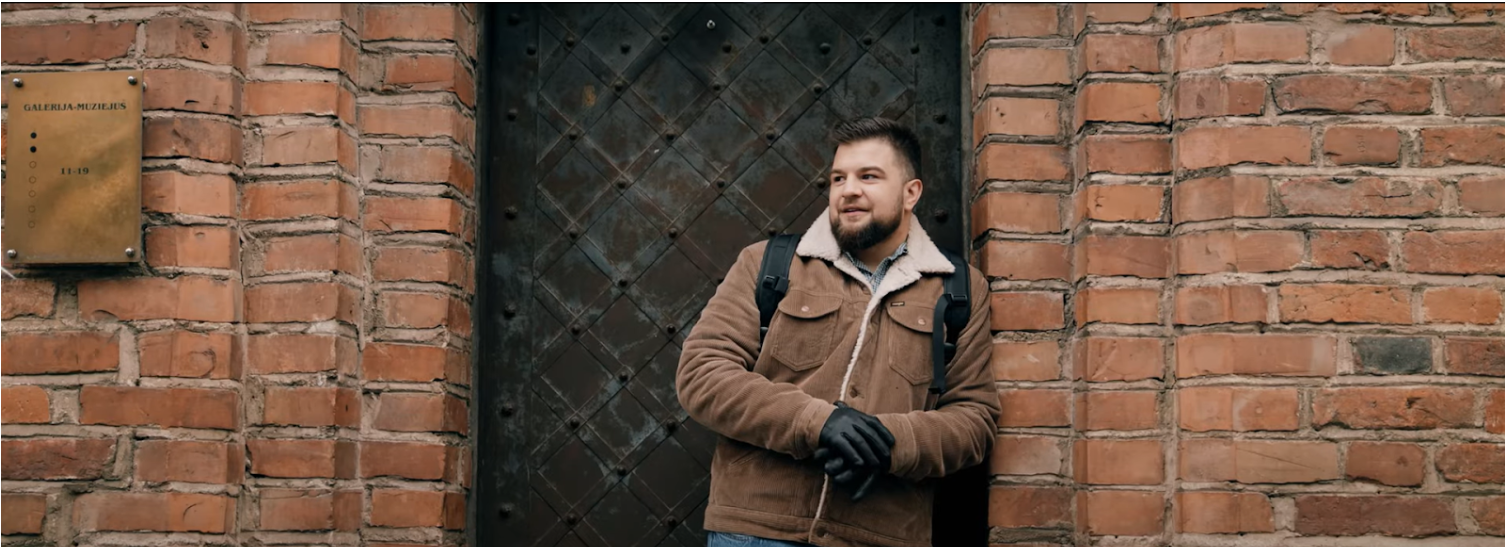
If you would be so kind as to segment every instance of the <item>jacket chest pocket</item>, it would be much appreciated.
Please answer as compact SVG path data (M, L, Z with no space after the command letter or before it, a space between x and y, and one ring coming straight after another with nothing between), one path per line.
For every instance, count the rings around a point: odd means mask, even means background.
M800 371L812 368L824 362L833 349L842 299L834 296L815 295L798 291L790 291L779 304L778 311L771 323L767 339L772 357L789 368Z
M929 384L933 375L933 366L931 353L934 324L934 307L917 305L913 302L892 302L885 306L890 322L884 335L887 356L892 369L913 385Z

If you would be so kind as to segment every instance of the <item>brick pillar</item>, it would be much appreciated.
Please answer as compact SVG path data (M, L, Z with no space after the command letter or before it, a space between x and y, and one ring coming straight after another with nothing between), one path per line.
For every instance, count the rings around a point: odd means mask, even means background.
M973 61L972 120L976 162L974 170L973 234L981 271L990 279L995 340L993 362L1003 409L991 465L996 481L991 493L990 522L995 542L1069 538L1073 517L1069 458L1072 448L1072 382L1063 369L1070 289L1069 234L1064 221L1075 174L1070 164L1071 118L1074 81L1071 64L1075 15L1065 6L1045 4L974 5L969 52Z
M1171 474L1167 472L1167 453L1174 445L1174 429L1167 423L1165 352L1169 330L1167 313L1170 239L1169 191L1171 166L1167 65L1161 54L1168 29L1166 9L1152 4L1077 4L1072 11L1085 24L1077 38L1074 67L1078 77L1072 123L1076 174L1071 213L1074 331L1071 335L1076 440L1073 457L1078 544L1086 544L1096 536L1161 536L1165 528Z

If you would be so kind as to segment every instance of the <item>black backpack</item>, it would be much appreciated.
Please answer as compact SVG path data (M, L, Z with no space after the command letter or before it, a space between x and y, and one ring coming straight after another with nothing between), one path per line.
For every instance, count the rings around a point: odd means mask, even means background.
M943 277L944 288L936 304L933 325L945 327L933 329L932 344L933 377L927 399L926 410L934 409L945 388L945 366L955 355L957 337L966 326L971 312L969 302L970 285L968 265L962 257L941 248L941 251L954 266L954 273ZM789 271L801 234L781 234L770 239L764 253L758 279L756 298L760 316L760 343L766 335L774 313L789 287Z

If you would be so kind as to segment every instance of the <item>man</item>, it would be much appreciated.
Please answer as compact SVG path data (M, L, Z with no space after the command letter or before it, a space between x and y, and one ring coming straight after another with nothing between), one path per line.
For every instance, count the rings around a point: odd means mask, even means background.
M761 345L755 283L766 241L744 249L687 339L676 376L679 399L692 418L721 435L713 460L711 492L705 518L711 547L735 545L929 547L934 479L984 461L994 436L999 404L989 368L990 343L987 286L982 274L971 268L971 309L967 325L957 339L958 350L945 372L946 388L934 410L925 410L933 369L931 350L934 308L953 265L926 235L912 212L923 191L918 140L910 130L886 119L863 119L839 125L833 133L837 146L831 167L827 216L816 221L802 237L790 266L789 287Z

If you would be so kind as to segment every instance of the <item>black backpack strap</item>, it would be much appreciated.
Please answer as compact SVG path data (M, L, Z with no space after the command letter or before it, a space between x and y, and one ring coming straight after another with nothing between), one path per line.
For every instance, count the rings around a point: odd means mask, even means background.
M926 410L934 410L946 387L945 373L947 364L954 358L957 349L956 343L960 333L966 327L971 311L969 295L970 291L970 275L967 263L961 256L942 249L943 253L954 266L954 272L943 277L943 291L934 309L932 344L933 377L927 398Z
M757 280L756 300L759 310L760 320L759 343L765 338L772 318L779 304L789 289L789 271L801 234L781 234L771 238L766 246Z

